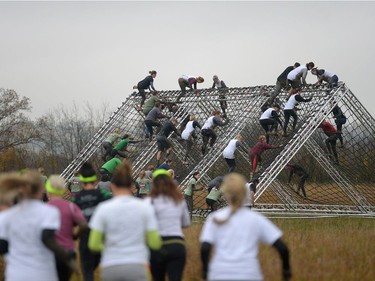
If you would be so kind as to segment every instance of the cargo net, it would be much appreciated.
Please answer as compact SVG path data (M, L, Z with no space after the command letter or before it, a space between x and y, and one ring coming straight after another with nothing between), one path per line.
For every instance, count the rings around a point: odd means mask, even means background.
M288 171L284 168L265 189L255 203L256 207L265 211L280 212L291 212L302 211L322 213L359 213L374 212L375 193L374 188L375 176L373 172L375 147L375 121L350 91L345 87L345 94L331 101L332 106L338 105L347 119L342 129L343 148L337 139L338 165L333 163L325 144L326 137L321 129L316 129L299 150L291 153L288 162L302 167L308 175L304 185L306 198L301 189L298 193L299 176L295 174L288 184ZM172 167L182 190L186 187L194 172L198 171L202 174L197 186L206 187L211 180L228 172L228 168L221 153L227 144L240 133L244 138L244 143L236 152L236 170L250 180L250 172L251 166L247 151L257 143L259 136L265 133L259 122L262 107L274 90L274 86L259 86L243 88L230 88L223 90L202 89L198 92L190 91L177 101L181 91L163 91L159 93L163 106L163 113L170 117L159 121L163 124L173 117L179 121L177 128L182 131L190 114L196 115L196 120L202 125L214 110L225 111L227 126L216 128L217 141L203 157L201 151L202 141L200 132L187 158L188 164L184 164L186 147L184 142L173 134L169 138L174 146L172 153L167 157L173 160ZM122 104L61 175L68 180L84 162L89 160L99 169L104 162L101 158L103 154L102 142L115 128L130 134L133 140L141 140L141 142L128 145L127 157L133 164L133 175L136 179L140 172L150 165L156 165L157 144L154 138L151 142L146 136L143 112L138 110L140 97L135 93ZM317 114L333 91L324 86L316 88L305 88L302 93L303 98L312 98L312 102L300 103L297 107L298 122L295 130L291 130L293 120L289 121L288 137L282 137L282 127L275 133L270 135L270 144L288 144L306 122ZM194 193L193 216L205 217L210 211L206 203L207 189ZM255 176L267 177L267 169L277 158L282 149L272 149L263 153L261 163ZM287 93L282 90L276 101L283 107L287 98ZM329 111L324 118L336 127L335 121ZM226 205L225 199L219 199L219 207ZM281 109L279 114L282 122L284 118ZM162 160L168 156L163 154Z

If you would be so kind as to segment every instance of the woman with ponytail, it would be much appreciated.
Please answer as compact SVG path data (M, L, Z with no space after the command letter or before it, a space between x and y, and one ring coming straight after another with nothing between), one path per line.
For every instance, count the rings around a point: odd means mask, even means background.
M2 197L10 195L18 198L17 204L9 208L1 213L0 226L0 255L6 255L6 264L5 281L12 281L36 280L41 281L57 281L58 278L56 270L55 257L66 264L70 270L76 270L75 260L56 242L55 234L60 228L60 216L59 211L56 207L45 204L41 200L43 196L44 188L42 180L38 172L29 171L22 175L12 174L2 174L0 181L0 193Z
M103 281L147 281L147 268L149 252L148 247L154 250L158 250L161 246L161 241L157 229L157 224L153 208L146 202L141 199L134 197L132 193L133 184L131 164L125 160L121 165L117 167L112 176L112 190L114 198L100 204L95 211L89 224L91 228L88 247L93 251L102 252L102 257L101 264Z
M221 188L229 206L213 213L208 216L203 228L200 238L201 245L202 273L204 279L211 280L263 280L260 265L258 259L258 246L259 242L271 245L278 251L282 260L282 272L283 280L289 280L291 276L289 261L289 253L287 248L281 239L282 233L273 223L262 215L243 206L243 202L246 195L246 180L241 174L231 173L224 177L224 180ZM209 257L212 251L212 256L209 264Z
M95 171L90 163L84 163L79 171L79 179L81 183L82 189L76 196L72 198L72 201L77 204L82 211L85 217L87 222L90 222L91 217L99 203L109 199L112 197L111 192L106 189L96 189L97 176ZM88 228L82 235L80 239L79 246L80 258L84 281L94 281L94 272L100 261L100 254L96 253L92 253L88 247L88 243L90 230Z
M160 234L163 242L162 248L158 251L151 251L151 270L154 281L164 281L167 273L169 281L181 281L186 259L186 252L182 229L190 225L189 213L182 194L169 171L162 169L158 169L153 174L153 187L149 197L145 200L153 205L155 212Z
M138 89L139 93L139 94L141 97L141 102L138 110L141 111L142 111L142 107L146 99L146 95L145 90L148 89L155 92L156 90L153 84L154 78L156 78L157 74L158 73L154 70L150 71L149 72L150 75L149 75L139 82L138 83L137 85L132 88L134 89Z

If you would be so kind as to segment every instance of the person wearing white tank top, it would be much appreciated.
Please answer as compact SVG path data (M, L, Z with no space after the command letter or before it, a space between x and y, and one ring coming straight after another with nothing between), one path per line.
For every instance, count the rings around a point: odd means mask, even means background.
M201 125L196 121L196 119L195 115L190 115L189 121L186 125L185 128L181 134L181 138L182 138L186 145L186 151L184 159L183 164L187 165L188 164L187 159L188 155L189 155L194 142L192 140L197 138L195 131L197 127L198 128L201 129Z
M207 144L210 143L210 147L213 147L214 143L216 142L217 136L214 130L215 126L223 126L227 125L227 122L223 122L220 117L220 111L215 110L214 112L213 110L212 116L207 119L202 128L201 132L203 143L201 150L202 150L202 155L205 155L207 148Z
M295 106L300 102L308 102L312 100L312 98L306 99L305 99L301 96L300 95L301 89L295 89L297 90L293 90L292 94L286 103L283 110L284 114L285 122L284 120L283 135L285 138L287 135L287 130L290 118L291 117L293 117L293 130L295 130L297 124L298 118L297 114L295 110Z
M233 172L236 166L235 159L235 152L237 148L237 147L241 146L241 145L243 141L243 137L241 135L237 135L235 139L231 140L224 150L223 152L223 156L227 164L229 169L228 172L229 173Z

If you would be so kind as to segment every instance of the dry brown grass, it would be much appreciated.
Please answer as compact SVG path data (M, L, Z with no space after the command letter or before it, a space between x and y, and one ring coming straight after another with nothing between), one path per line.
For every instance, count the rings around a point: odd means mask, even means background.
M375 220L363 218L321 218L319 219L273 219L274 223L280 227L284 233L283 238L290 250L293 275L293 280L300 281L358 281L375 281ZM184 281L195 281L200 280L200 273L201 269L198 240L202 225L197 223L185 230L188 259L184 275ZM264 275L266 280L281 280L280 260L276 251L271 247L261 246L259 255ZM80 281L81 279L75 276L71 281Z

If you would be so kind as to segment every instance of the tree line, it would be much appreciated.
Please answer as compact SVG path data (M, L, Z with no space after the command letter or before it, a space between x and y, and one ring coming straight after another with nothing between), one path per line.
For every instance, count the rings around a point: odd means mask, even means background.
M35 169L39 167L44 167L46 174L61 173L65 167L69 164L104 123L112 112L108 108L107 104L103 104L99 110L94 108L88 103L78 105L74 103L70 106L63 106L61 105L40 117L33 120L29 116L32 110L31 101L28 97L22 96L12 89L8 89L0 88L0 172L30 168L28 169Z

